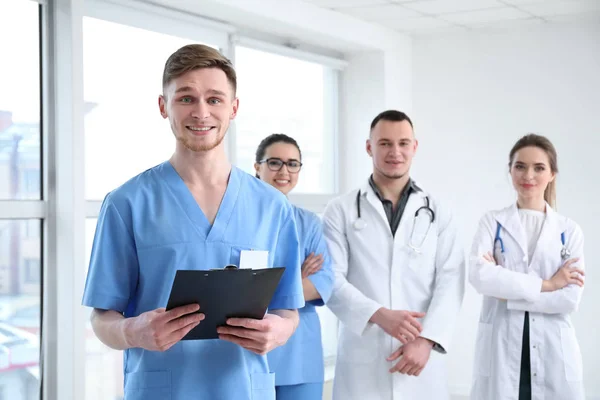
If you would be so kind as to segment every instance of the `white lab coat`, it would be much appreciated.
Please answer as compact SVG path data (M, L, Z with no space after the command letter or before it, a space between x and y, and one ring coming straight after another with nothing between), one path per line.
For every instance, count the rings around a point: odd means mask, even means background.
M570 250L572 258L579 257L580 261L573 265L583 268L583 233L576 223L558 214L547 205L544 223L532 259L528 255L526 234L521 224L516 204L505 209L488 213L481 219L471 252L469 279L478 292L484 295L475 352L474 378L471 396L471 400L518 400L524 316L524 311L529 311L532 390L532 400L581 400L585 399L582 381L582 363L581 354L569 314L577 310L583 288L576 285L570 285L558 291L541 293L542 280L551 278L563 263L560 253L562 248L561 233L565 232L566 247ZM482 255L493 250L498 222L502 227L500 235L504 243L504 266L482 260Z
M335 274L334 290L328 306L340 320L340 326L333 394L333 400L444 400L449 398L446 379L446 369L442 354L432 350L430 360L418 378L398 373L390 374L388 370L400 360L389 362L385 359L400 347L401 343L387 334L378 326L368 321L380 307L398 310L408 310L428 313L422 321L422 336L437 343L447 350L451 340L454 324L463 298L465 285L464 250L457 237L455 222L448 211L443 209L430 195L431 208L436 212L434 223L424 241L422 253L418 255L407 245L417 209L425 205L425 193L411 193L395 236L393 236L382 204L367 181L361 189L361 214L367 225L363 230L355 230L353 224L357 218L356 201L357 189L329 203L324 214L324 233L329 247ZM428 213L422 211L415 229L413 244L420 244L424 237L428 222Z

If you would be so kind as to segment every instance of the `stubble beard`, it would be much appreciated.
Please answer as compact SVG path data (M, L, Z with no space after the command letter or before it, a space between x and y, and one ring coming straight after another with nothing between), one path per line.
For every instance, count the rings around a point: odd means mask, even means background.
M206 152L212 150L220 145L224 139L225 135L223 132L221 135L219 131L214 141L207 143L195 143L187 136L177 136L176 139L180 142L189 150L196 152Z

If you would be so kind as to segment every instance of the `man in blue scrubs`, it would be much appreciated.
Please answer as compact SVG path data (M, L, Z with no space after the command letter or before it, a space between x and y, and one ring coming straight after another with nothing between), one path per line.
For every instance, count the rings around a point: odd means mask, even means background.
M178 50L166 62L163 77L163 93L159 98L160 115L169 120L176 142L176 149L171 159L140 174L106 196L99 217L82 304L93 308L92 326L99 339L111 348L124 350L125 400L205 400L234 399L275 400L274 377L269 370L266 353L286 343L298 324L298 309L304 305L300 269L301 257L293 209L284 196L277 190L234 167L228 162L222 142L231 120L235 118L238 109L235 72L230 62L216 50L202 45L189 45ZM164 311L177 269L210 269L232 264L239 265L243 252L268 251L268 266L287 267L263 320L231 318L219 331L219 340L180 341L188 332L203 321L202 305L190 305Z

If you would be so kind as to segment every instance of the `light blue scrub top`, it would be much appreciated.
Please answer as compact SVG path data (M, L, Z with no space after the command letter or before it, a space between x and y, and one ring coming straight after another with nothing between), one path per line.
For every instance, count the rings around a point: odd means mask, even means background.
M308 278L320 294L322 299L307 302L305 306L299 310L300 320L297 330L284 346L275 349L268 353L269 365L275 374L277 386L288 385L295 385L303 383L316 383L324 381L324 366L322 342L320 321L315 307L324 305L330 297L332 292L334 276L327 246L323 236L321 220L317 215L307 210L294 206L294 210L300 243L302 261L312 253L316 255L323 254L324 259L322 268Z
M300 271L302 260L292 206L280 192L261 181L233 167L225 194L212 227L183 181L169 162L164 162L134 178L109 194L104 200L98 220L83 301L85 306L122 312L127 317L137 316L144 312L166 306L175 274L177 269L202 270L224 267L228 263L240 265L240 250L269 250L269 267L283 265L286 269L270 305L270 309L297 309L304 305ZM267 357L250 352L235 344L217 339L213 340L181 341L165 352L156 352L135 348L126 350L124 356L125 400L227 400L232 399L275 400L274 377L270 372Z

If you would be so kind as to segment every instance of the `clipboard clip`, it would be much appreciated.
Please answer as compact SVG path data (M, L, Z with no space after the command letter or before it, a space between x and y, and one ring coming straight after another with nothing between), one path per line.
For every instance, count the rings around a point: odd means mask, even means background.
M214 271L231 270L236 270L240 269L234 264L227 264L226 266L221 269L219 268L210 269L210 271Z

